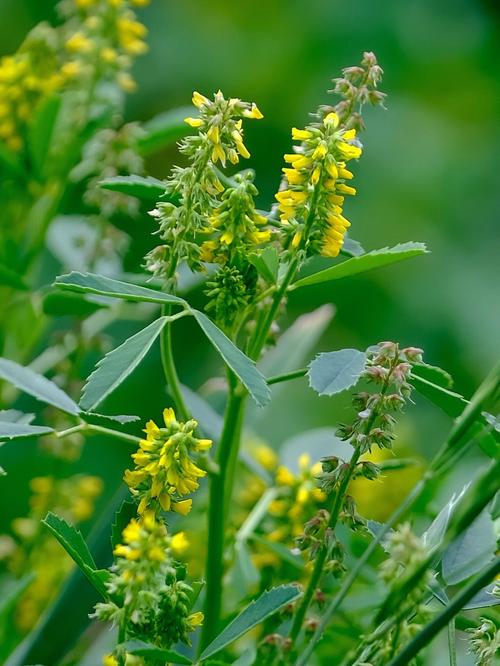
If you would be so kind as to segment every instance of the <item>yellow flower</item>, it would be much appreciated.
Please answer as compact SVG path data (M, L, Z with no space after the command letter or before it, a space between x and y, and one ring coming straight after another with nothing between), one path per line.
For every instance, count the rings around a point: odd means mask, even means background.
M276 472L276 481L277 485L283 486L287 485L289 486L294 484L295 478L293 474L284 466L279 466Z
M111 654L107 654L109 655L104 656L102 661L103 665L104 666L118 666L118 662L116 658Z
M209 103L209 101L207 98L196 91L193 92L192 101L193 105L197 107L198 108L205 104L205 105Z
M189 547L189 542L184 532L179 532L171 538L171 547L174 555L179 556L183 555Z
M199 128L203 126L204 125L204 121L200 118L186 117L183 121L193 128Z
M292 127L292 137L294 140L303 141L307 139L309 139L313 137L313 133L310 131L306 130L302 130L294 127L293 129Z
M253 102L250 109L244 109L243 114L245 117L249 118L258 119L262 119L263 115L255 104Z
M339 118L338 114L334 112L329 112L325 117L323 121L323 122L325 126L332 125L335 129L338 127L339 123Z
M172 508L174 511L184 516L185 516L191 511L192 507L192 499L186 499L173 503Z
M67 50L73 53L84 53L89 52L92 48L92 41L88 38L81 32L75 32L66 42L65 47L66 45Z
M203 612L199 611L189 615L187 619L189 624L191 628L195 628L202 625L204 620L204 616Z

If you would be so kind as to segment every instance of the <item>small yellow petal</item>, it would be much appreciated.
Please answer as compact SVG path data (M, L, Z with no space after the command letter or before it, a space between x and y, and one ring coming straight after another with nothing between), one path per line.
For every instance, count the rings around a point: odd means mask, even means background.
M201 118L187 117L183 121L193 128L198 128L203 126L204 122Z
M302 130L294 127L293 129L292 127L292 136L293 140L297 140L301 141L309 139L313 137L313 133L310 131L306 130Z
M338 114L334 112L329 112L325 117L323 121L325 127L329 125L332 125L335 129L337 128L339 124L339 119L340 121Z
M191 511L192 505L192 499L183 500L176 502L172 503L172 507L173 511L185 516ZM198 485L196 483L196 488Z

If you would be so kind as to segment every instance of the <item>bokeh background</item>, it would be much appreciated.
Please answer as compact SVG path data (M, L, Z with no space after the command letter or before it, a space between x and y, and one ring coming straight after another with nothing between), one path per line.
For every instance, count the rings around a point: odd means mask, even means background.
M255 101L264 114L262 122L248 124L247 138L262 208L268 209L279 183L283 155L290 147L290 127L304 125L308 112L329 99L325 91L341 68L358 62L364 50L374 50L386 74L381 89L388 94L386 110L367 110L364 158L355 166L358 196L347 204L346 214L352 222L352 236L368 250L409 240L426 241L432 254L346 281L301 290L291 297L287 317L289 322L329 301L336 307L335 317L315 349L320 352L346 347L364 348L385 338L424 348L426 360L452 372L457 391L469 396L498 356L500 317L498 280L500 187L498 174L500 98L499 77L500 7L494 2L474 0L386 0L381 2L313 0L235 2L228 0L156 0L138 13L149 29L149 52L138 60L135 71L140 90L127 99L127 120L146 120L165 110L189 104L193 88L207 95L221 87L225 94ZM272 412L259 416L257 431L277 449L287 439L308 428L333 425L344 414L347 401L315 398L302 381L280 393ZM10 498L0 517L0 532L8 531L11 519L26 512L30 476L54 472L52 460L27 441L24 461L14 454L14 446L6 445L3 465L9 469L1 492ZM128 384L107 402L108 410L157 417L167 398L154 387L160 385L159 359L153 353ZM46 0L0 0L0 54L15 50L29 29L42 19L54 20L54 2ZM424 459L432 454L449 427L449 419L420 400L401 428L402 449ZM103 506L118 484L129 454L122 445L92 437L76 469L104 477ZM196 389L207 379L213 360L193 327L182 322L176 340L182 381ZM129 270L138 270L144 250L153 246L151 219L143 218L127 229L134 239L127 260ZM151 158L147 171L158 178L165 177L177 157L172 149ZM120 342L140 324L128 321L114 326L107 334ZM444 494L468 475L465 464ZM47 253L47 273L52 264Z

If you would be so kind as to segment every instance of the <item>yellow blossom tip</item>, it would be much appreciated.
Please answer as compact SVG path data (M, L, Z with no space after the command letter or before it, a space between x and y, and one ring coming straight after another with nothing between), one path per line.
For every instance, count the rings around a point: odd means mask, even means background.
M193 105L197 107L198 108L205 104L209 103L209 100L203 95L196 91L193 92L192 101Z
M182 515L185 516L191 511L192 507L192 499L185 499L187 500L182 500L178 502L172 503L172 507L173 511Z
M325 127L329 125L333 126L335 129L338 127L340 119L339 118L338 114L334 112L329 112L325 117L322 123L326 126Z
M204 122L201 118L187 117L183 121L191 127L196 128L198 128L204 126Z

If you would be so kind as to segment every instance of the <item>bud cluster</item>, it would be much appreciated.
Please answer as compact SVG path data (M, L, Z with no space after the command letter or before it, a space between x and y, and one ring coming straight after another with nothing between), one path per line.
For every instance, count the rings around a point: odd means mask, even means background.
M383 105L386 94L376 89L382 80L383 70L378 64L375 54L371 52L365 52L359 66L347 67L342 70L342 77L333 79L334 87L330 92L338 95L343 99L333 106L320 106L320 117L334 111L338 114L341 121L347 128L364 129L364 125L362 117L362 107L367 103L373 106Z
M172 201L159 203L150 214L158 221L160 238L166 242L153 250L146 256L146 269L170 281L174 280L176 268L181 261L185 261L192 270L202 271L202 261L211 260L215 246L207 245L204 252L200 246L198 234L216 231L211 222L217 220L217 211L224 206L220 196L225 190L216 168L218 161L224 168L227 160L236 165L241 157L248 158L250 154L245 146L242 123L244 118L260 119L262 115L256 105L234 98L226 99L219 90L211 100L197 92L193 94L193 103L199 113L199 117L189 117L184 120L188 125L198 130L196 134L187 137L180 142L180 152L187 157L189 164L185 167L174 167L166 187L166 194ZM221 244L230 245L236 237L229 227L219 238ZM226 215L218 222L223 227Z

